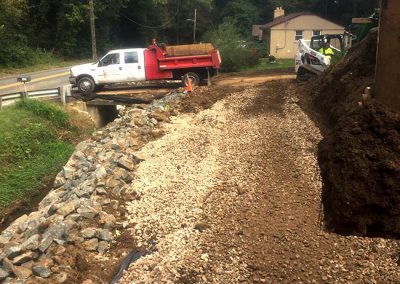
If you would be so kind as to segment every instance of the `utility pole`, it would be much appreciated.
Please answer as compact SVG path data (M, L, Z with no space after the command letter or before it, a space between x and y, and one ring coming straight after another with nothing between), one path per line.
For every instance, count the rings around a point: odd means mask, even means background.
M194 34L193 32L194 36L194 43L196 43L196 34L197 18L197 10L195 7L194 18Z
M194 18L186 19L186 21L194 22L193 23L193 43L196 43L196 35L197 19L197 10L195 7L194 14Z
M92 50L92 57L93 61L97 61L97 54L96 39L95 24L94 5L94 0L89 0L90 12L90 18L91 32Z

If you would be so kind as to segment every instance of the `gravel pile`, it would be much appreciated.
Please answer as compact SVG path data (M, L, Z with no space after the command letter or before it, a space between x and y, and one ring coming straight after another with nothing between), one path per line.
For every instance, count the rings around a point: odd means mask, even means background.
M321 194L322 185L316 155L318 142L322 139L318 129L298 105L296 90L291 81L279 81L238 91L219 101L211 108L198 113L181 115L173 119L165 136L146 145L138 154L146 160L138 168L130 190L139 194L140 198L127 204L127 217L125 226L132 228L131 235L142 245L155 244L155 249L148 255L131 264L120 283L272 283L283 282L316 283L349 282L384 283L400 281L400 270L397 265L399 242L394 240L342 236L325 232L322 225Z

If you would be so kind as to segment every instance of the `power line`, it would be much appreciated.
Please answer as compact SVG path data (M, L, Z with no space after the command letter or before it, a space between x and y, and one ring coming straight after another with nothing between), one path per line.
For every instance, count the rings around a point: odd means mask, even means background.
M171 17L168 21L163 24L159 26L150 26L144 25L132 19L120 11L118 8L114 7L110 0L107 0L108 4L117 12L122 16L128 20L132 22L141 27L149 29L160 29L165 27L169 24L178 16L180 8L180 0L177 0L177 10L173 17Z

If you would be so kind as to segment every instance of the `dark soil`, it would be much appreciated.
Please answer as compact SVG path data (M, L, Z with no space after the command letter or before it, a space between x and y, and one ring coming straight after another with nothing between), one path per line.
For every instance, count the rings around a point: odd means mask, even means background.
M375 236L392 235L400 236L400 173L400 118L398 114L388 112L384 107L373 102L354 112L345 119L340 121L333 132L320 144L319 158L324 184L322 199L325 211L325 221L330 228L343 233L350 233L355 232L359 234Z
M197 113L202 110L211 108L216 102L230 95L231 93L236 92L243 91L244 87L237 87L217 86L212 87L203 87L196 89L182 100L179 104L177 109L181 112L186 113Z
M393 113L373 99L363 99L362 95L366 87L373 87L378 33L372 30L368 37L350 51L348 55L314 82L311 87L318 90L314 95L314 104L325 120L329 129L325 134L325 138L319 145L319 162L324 185L322 196L325 222L328 229L341 233L391 237L400 235L400 210L398 206L400 199L400 119L398 114Z

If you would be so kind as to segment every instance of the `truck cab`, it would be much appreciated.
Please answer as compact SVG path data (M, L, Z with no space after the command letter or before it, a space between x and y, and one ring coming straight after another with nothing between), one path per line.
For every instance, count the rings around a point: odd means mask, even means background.
M142 81L146 80L145 71L144 48L136 48L132 49L113 50L108 53L96 63L86 64L75 66L71 68L71 72L70 83L78 87L79 90L84 93L89 93L94 91L96 87L107 84L118 83Z

